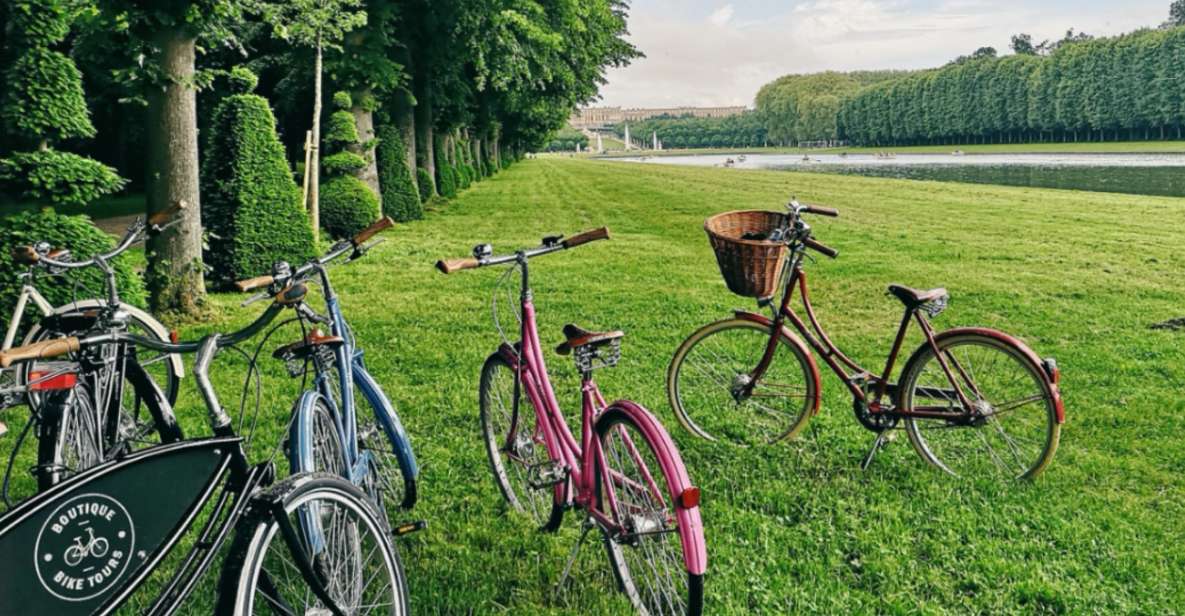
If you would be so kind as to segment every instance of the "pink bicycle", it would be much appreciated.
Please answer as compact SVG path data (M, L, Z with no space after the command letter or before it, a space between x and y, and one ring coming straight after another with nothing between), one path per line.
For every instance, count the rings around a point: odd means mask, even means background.
M556 350L560 355L572 355L581 375L582 407L580 441L576 440L566 422L549 379L539 338L527 264L533 258L610 237L603 227L565 239L561 236L545 237L541 246L495 257L490 244L477 245L472 258L438 261L437 268L446 274L465 269L509 264L494 293L495 323L503 337L503 345L485 361L480 382L481 423L489 461L499 487L510 506L533 517L547 532L558 528L565 510L578 507L586 513L582 542L590 529L600 529L618 585L641 614L699 615L703 610L703 578L707 557L699 506L700 490L693 486L674 442L655 417L638 404L623 399L608 405L591 377L595 369L614 366L620 357L621 331L593 332L569 324L562 329L566 339ZM510 343L497 317L497 299L517 273L521 282L515 314L521 342ZM505 291L513 303L513 291ZM524 391L529 406L522 404ZM566 580L571 560L562 578Z

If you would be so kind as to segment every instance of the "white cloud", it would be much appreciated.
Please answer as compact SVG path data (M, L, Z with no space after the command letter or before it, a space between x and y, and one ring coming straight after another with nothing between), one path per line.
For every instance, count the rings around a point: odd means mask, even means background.
M1070 27L1098 35L1113 34L1161 22L1165 8L1160 0L1135 0L1079 10L1056 3L991 0L941 0L922 12L909 0L800 0L774 15L747 15L745 3L730 3L716 9L706 20L658 6L648 7L645 0L636 1L630 21L631 41L648 55L627 68L610 71L601 104L646 107L688 105L704 106L750 104L760 86L782 74L834 70L934 67L988 44L1006 53L1010 35L1028 31L1038 40L1059 37Z
M734 7L731 3L718 9L710 15L708 21L713 25L722 27L728 24L733 18L735 11Z

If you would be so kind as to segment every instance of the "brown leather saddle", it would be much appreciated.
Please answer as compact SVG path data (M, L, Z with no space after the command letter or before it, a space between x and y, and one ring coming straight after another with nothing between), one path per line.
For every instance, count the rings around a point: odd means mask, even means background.
M568 324L563 327L563 334L567 340L556 347L556 352L561 355L569 355L573 349L589 345L596 347L604 346L625 336L624 332L619 330L601 332L586 330L573 324Z
M937 288L926 290L919 290L901 285L893 284L888 286L888 292L897 298L909 309L915 309L927 303L943 298L948 297L948 291L944 288Z
M302 340L279 347L273 354L274 359L307 359L318 347L323 346L337 347L344 343L344 339L338 336L326 335L318 329L314 329Z

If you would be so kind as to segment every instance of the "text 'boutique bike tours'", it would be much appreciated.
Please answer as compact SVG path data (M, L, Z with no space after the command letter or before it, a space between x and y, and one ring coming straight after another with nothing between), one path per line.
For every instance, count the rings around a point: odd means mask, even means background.
M989 328L956 328L936 333L929 321L947 307L946 289L919 290L891 284L887 292L904 304L904 313L883 371L879 375L863 368L837 348L824 331L811 304L804 265L807 249L835 259L839 253L816 240L803 215L839 216L835 209L797 203L794 199L785 213L762 211L729 212L709 218L705 226L727 284L734 293L755 298L772 312L772 318L740 310L731 318L712 323L693 333L676 351L668 371L668 395L681 423L696 436L742 444L768 443L791 438L800 433L820 405L820 379L812 348L847 386L860 424L879 435L864 461L865 468L891 432L901 422L917 454L931 464L955 476L1033 478L1047 468L1057 448L1064 411L1058 384L1060 375L1053 359L1042 360L1018 338ZM907 332L915 321L926 339L907 360L896 383L890 380ZM790 304L797 288L810 329ZM780 287L782 299L773 301Z
M529 263L535 258L610 237L603 228L568 237L545 237L540 246L497 256L489 244L477 245L471 258L444 260L436 265L444 273L489 266L507 266L494 291L495 323L504 342L482 367L479 396L482 430L493 474L506 500L515 509L531 515L546 531L558 528L565 510L575 508L584 511L584 533L573 551L573 560L588 531L599 530L619 585L640 613L652 615L697 615L703 612L703 576L708 560L699 509L700 491L692 484L675 444L654 416L635 402L620 400L608 405L593 380L592 371L618 363L622 331L594 332L569 324L562 331L566 340L555 349L558 354L572 356L581 375L581 421L579 442L574 436L561 411L547 372L529 278ZM514 331L497 322L497 300L505 296L513 307ZM517 281L519 293L505 291Z
M7 588L0 596L0 613L108 614L121 606L165 563L165 558L188 533L196 535L184 556L171 560L163 586L153 585L143 614L176 613L217 559L222 565L216 598L202 598L217 614L315 614L408 613L406 580L376 488L379 483L374 473L335 474L303 471L304 462L290 460L294 472L278 483L272 461L250 466L238 430L218 399L207 372L216 355L254 338L287 309L305 307L306 279L319 275L327 288L325 265L346 254L355 259L366 252L365 241L392 223L385 219L351 239L336 244L327 255L300 267L259 295L273 301L267 310L243 329L190 342L164 342L113 328L100 328L76 337L57 338L0 353L0 366L62 358L72 360L79 384L95 365L80 360L98 349L118 345L166 354L193 353L195 382L205 402L213 437L168 444L123 454L65 478L0 517L0 554L25 556L0 559L0 576ZM168 397L137 363L134 352L128 357L128 381L154 418L174 421ZM77 396L56 400L56 404L76 404ZM345 327L334 304L329 309Z

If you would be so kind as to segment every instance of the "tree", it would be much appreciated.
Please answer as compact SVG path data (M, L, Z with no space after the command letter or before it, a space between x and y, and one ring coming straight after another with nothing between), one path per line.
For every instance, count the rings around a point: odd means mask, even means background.
M360 142L354 116L349 110L354 106L350 96L347 92L336 92L333 98L335 111L329 117L325 139L332 153L324 158L323 163L328 180L325 185L322 226L332 237L340 239L354 235L380 217L379 197L355 174L366 166L366 160L352 149Z
M1021 33L1012 36L1010 46L1013 52L1019 55L1037 55L1038 51L1037 47L1034 43L1031 35L1026 33Z
M15 153L0 161L0 180L9 193L49 204L84 205L102 196L119 190L125 183L113 169L89 158L53 149L52 145L68 140L94 137L95 133L84 96L81 75L72 59L52 48L67 36L70 28L70 4L61 0L18 0L12 3L13 28L10 52L16 57L4 73L6 86L0 112L5 131L15 145L32 147L35 151Z
M301 46L313 48L315 54L312 130L312 153L307 171L309 175L309 215L315 239L319 233L320 223L319 201L320 197L320 158L323 66L325 49L340 50L345 34L368 23L362 0L285 0L274 2L263 0L252 0L252 5L274 29L274 34L280 38Z
M1169 19L1161 26L1166 28L1182 26L1185 26L1185 0L1174 0L1170 6Z

